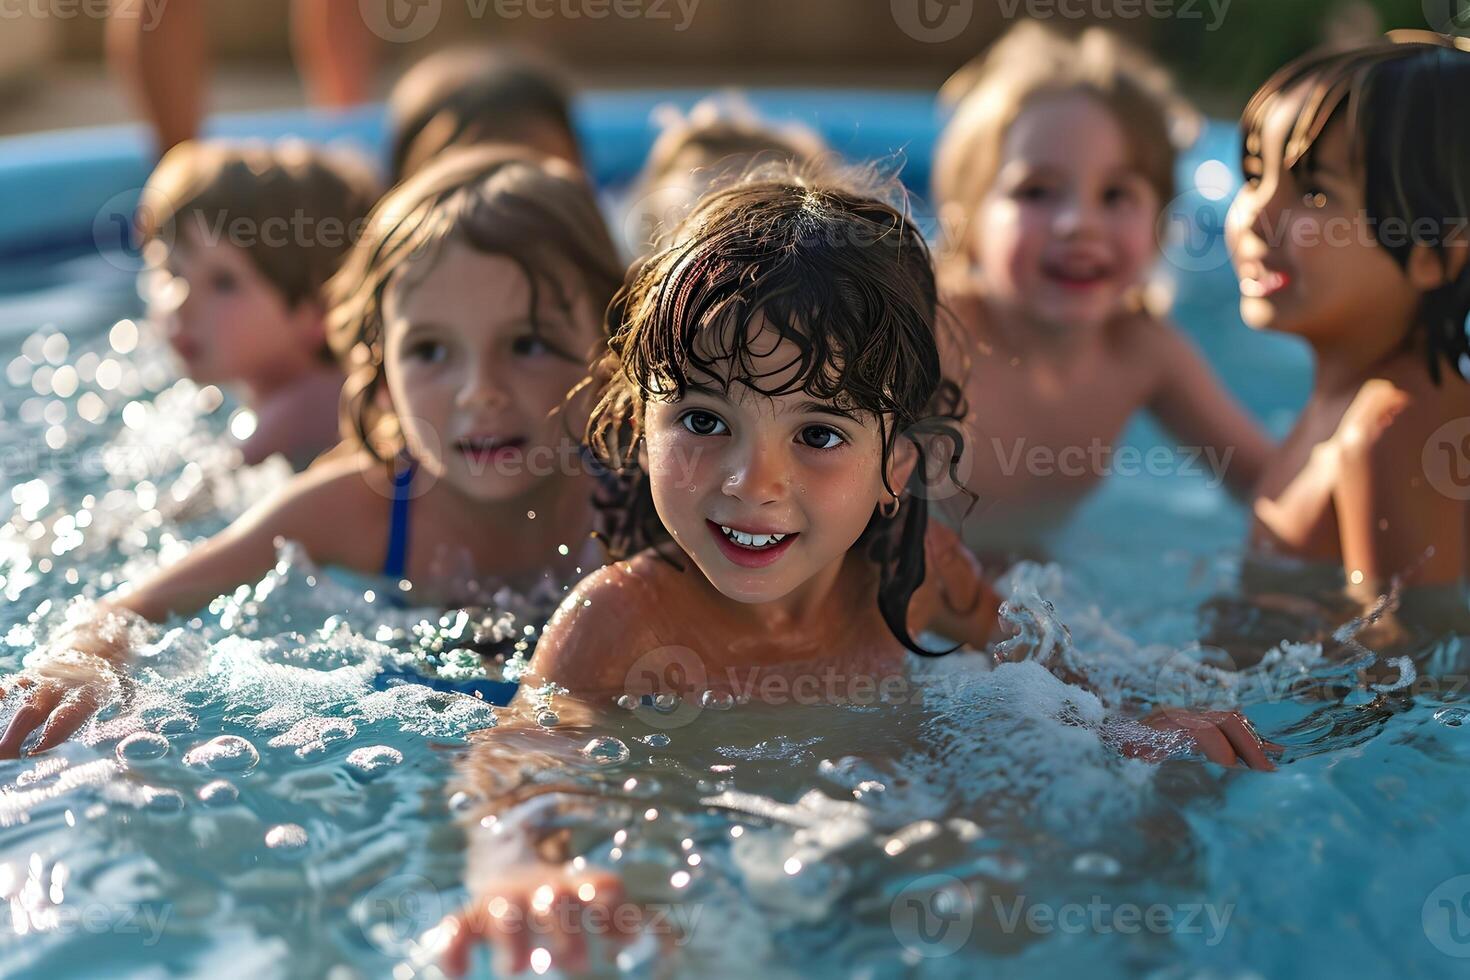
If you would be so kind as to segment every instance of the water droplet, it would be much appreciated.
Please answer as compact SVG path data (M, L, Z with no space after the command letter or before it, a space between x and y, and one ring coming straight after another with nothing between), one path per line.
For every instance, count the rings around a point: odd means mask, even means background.
M618 739L610 736L595 737L587 742L580 751L584 757L600 765L612 765L624 763L629 759L630 754L626 745Z
M1121 865L1117 860L1109 855L1098 852L1086 852L1075 857L1072 868L1075 872L1089 876L1110 878L1116 876L1121 871Z
M169 750L169 743L163 735L145 731L131 733L116 746L116 754L119 760L129 763L157 759L167 754Z
M265 836L265 842L268 847L276 850L289 851L304 847L308 842L308 835L304 828L297 824L288 823L275 826L269 829Z
M1440 709L1433 715L1436 720L1449 727L1460 727L1470 715L1470 709L1452 706Z
M704 708L721 711L728 710L734 706L735 700L734 696L731 692L708 690L701 695L701 704Z
M185 806L185 801L181 793L174 789L153 787L146 787L144 791L145 795L145 805L150 810L162 813L175 813L183 810Z
M392 747L380 745L357 748L349 754L346 761L348 766L355 770L359 779L373 778L398 765L403 761L402 753Z
M537 724L542 727L553 727L558 724L559 718L553 711L541 711L536 718Z
M259 754L251 742L243 737L232 735L221 735L192 749L183 757L184 764L192 766L203 766L213 771L226 772L239 772L251 770L259 762Z
M671 741L670 737L666 734L662 733L653 733L638 739L643 743L651 747L660 748L668 746Z
M640 705L640 699L634 695L628 694L624 694L619 697L616 702L619 708L631 711L637 709Z
M661 693L653 696L653 706L658 710L662 712L670 712L674 710L678 707L680 702L678 696L672 693Z
M204 804L212 806L222 806L229 805L237 801L239 796L238 789L229 781L221 779L213 781L198 789L197 796Z

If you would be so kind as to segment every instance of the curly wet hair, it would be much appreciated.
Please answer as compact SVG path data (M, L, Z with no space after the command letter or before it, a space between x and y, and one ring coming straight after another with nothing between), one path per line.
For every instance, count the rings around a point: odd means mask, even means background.
M588 423L587 442L597 460L619 478L603 503L603 540L616 560L668 541L638 459L645 405L651 400L681 399L695 377L742 385L769 397L798 392L879 421L885 479L898 438L912 440L920 458L897 513L887 518L877 508L857 544L880 569L879 608L891 632L911 651L931 655L908 634L906 615L911 598L923 580L929 460L940 462L945 477L955 480L964 440L956 424L965 412L959 387L943 377L937 334L937 292L930 252L903 204L884 199L896 186L865 172L784 164L762 167L705 197L679 226L669 246L648 260L615 298L608 311L608 349L592 373L596 402ZM757 372L753 361L770 348L769 329L798 352L776 381Z

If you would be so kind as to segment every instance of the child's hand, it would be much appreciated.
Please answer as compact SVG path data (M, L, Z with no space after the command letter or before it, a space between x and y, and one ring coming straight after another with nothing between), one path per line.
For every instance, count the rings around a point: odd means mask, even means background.
M34 755L54 747L72 736L99 708L115 699L123 689L125 675L110 658L69 649L34 658L24 671L7 679L0 687L0 699L20 691L23 699L0 741L0 759L18 759L25 739L39 727L40 735L28 754Z
M636 907L626 903L622 880L614 873L592 868L574 870L571 866L527 865L500 874L477 890L476 898L439 925L446 938L440 966L451 976L464 976L475 944L486 941L498 950L496 974L517 975L530 967L533 948L541 947L551 954L550 964L563 972L579 972L588 969L588 935L599 935L622 947L637 937L642 922ZM547 965L537 963L537 973L545 972Z
M1164 732L1177 732L1189 736L1208 760L1229 768L1241 760L1251 769L1271 771L1275 769L1265 753L1279 754L1284 747L1260 737L1247 719L1240 712L1194 711L1170 708L1157 711L1142 720L1140 724ZM1134 757L1158 758L1161 753L1157 746L1134 741L1123 746L1124 753Z

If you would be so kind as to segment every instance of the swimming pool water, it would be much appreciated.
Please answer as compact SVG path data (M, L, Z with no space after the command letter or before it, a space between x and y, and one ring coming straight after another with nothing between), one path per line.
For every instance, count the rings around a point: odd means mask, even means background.
M1462 698L1466 659L1458 637L1444 637L1415 660L1413 681L1382 691L1359 679L1357 662L1323 662L1315 649L1284 645L1261 667L1233 674L1209 670L1201 604L1235 592L1244 516L1201 475L1116 474L1050 542L1054 565L1023 564L1006 578L1026 650L1039 659L1080 656L1108 663L1106 700L1195 700L1240 707L1288 752L1278 773L1227 772L1185 756L1158 765L1119 756L1108 734L1109 703L1058 682L1033 661L987 670L976 656L915 665L916 695L902 704L851 707L704 705L679 721L604 704L589 727L553 726L541 736L597 803L585 820L588 857L622 868L641 900L681 927L664 956L639 948L619 966L627 974L821 976L1446 976L1470 973L1470 714ZM433 976L422 935L463 897L463 844L448 789L471 731L494 724L494 710L477 699L381 679L427 633L443 638L470 627L438 612L390 609L377 585L334 578L287 552L274 572L195 617L168 625L144 653L135 701L105 714L77 741L38 758L0 764L0 973L6 976ZM280 468L238 471L221 442L234 408L221 394L177 379L155 338L133 324L140 310L130 271L95 256L0 273L0 457L9 493L0 497L0 670L10 671L63 620L71 596L95 597L202 538L286 478ZM1217 267L1182 278L1177 314L1239 394L1280 434L1305 395L1307 362L1299 347L1240 326L1227 271ZM1128 444L1153 446L1159 435L1140 421Z

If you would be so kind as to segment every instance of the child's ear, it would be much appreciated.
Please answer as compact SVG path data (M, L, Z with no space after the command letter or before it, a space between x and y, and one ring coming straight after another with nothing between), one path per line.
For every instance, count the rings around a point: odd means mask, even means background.
M917 464L919 455L917 447L909 438L900 435L895 441L888 465L888 486L902 494Z
M1430 292L1458 279L1465 269L1467 260L1470 256L1470 240L1462 233L1446 241L1441 249L1435 249L1425 245L1415 246L1410 255L1407 271L1412 285L1421 292Z

